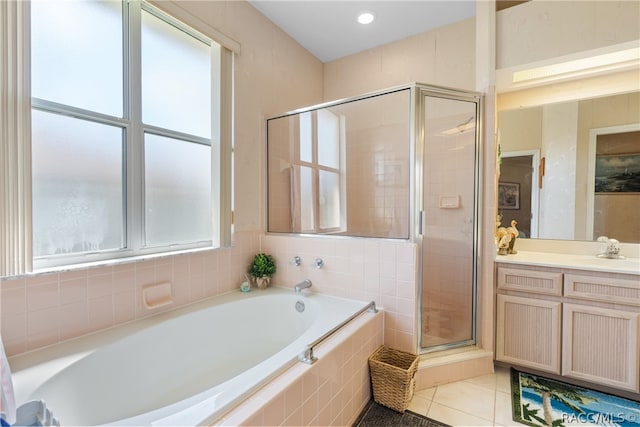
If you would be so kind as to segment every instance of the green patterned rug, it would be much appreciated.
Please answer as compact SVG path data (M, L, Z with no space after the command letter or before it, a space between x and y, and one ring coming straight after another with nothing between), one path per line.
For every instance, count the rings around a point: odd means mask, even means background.
M640 403L635 401L572 385L562 382L518 371L511 368L511 386L513 413L513 420L523 424L537 427L542 426L558 427L574 425L592 425L634 427L640 427Z

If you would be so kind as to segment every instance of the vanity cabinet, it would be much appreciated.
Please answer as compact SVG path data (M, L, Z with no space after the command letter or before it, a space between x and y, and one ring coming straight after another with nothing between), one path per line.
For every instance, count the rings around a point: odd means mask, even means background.
M631 391L639 391L638 384L638 325L640 314L624 310L588 306L580 304L565 303L563 307L563 347L562 374L574 378Z
M562 273L554 271L542 271L500 267L497 276L497 317L496 356L498 360L560 374L561 336L561 315ZM548 299L542 299L545 295Z
M561 326L561 303L557 301L551 301L507 295L497 295L497 323L496 356L498 360L560 374Z
M496 360L555 374L629 391L640 392L640 276L625 274L608 274L577 270L497 263L496 281Z

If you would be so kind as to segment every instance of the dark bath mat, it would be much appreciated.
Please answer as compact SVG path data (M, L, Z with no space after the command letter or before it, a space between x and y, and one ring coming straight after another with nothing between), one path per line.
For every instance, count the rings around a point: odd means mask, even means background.
M371 400L364 409L352 427L451 427L446 424L406 410L403 414L380 405Z

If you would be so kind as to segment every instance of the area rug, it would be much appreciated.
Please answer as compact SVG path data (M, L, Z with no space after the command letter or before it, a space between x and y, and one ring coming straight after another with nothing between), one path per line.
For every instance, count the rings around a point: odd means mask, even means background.
M559 427L571 425L592 425L634 427L640 427L640 402L627 399L535 375L521 372L511 368L511 387L513 414L513 420L526 425Z
M373 401L369 402L353 425L353 427L450 427L448 425L413 412L407 410L403 413L396 412Z

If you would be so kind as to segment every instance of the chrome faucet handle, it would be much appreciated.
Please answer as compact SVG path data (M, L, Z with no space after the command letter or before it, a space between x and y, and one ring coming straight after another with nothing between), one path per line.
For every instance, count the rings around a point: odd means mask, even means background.
M316 258L314 264L314 266L318 269L322 269L324 266L324 261L320 258Z
M291 265L297 266L299 267L302 263L302 261L300 257L299 256L295 256L289 263Z

